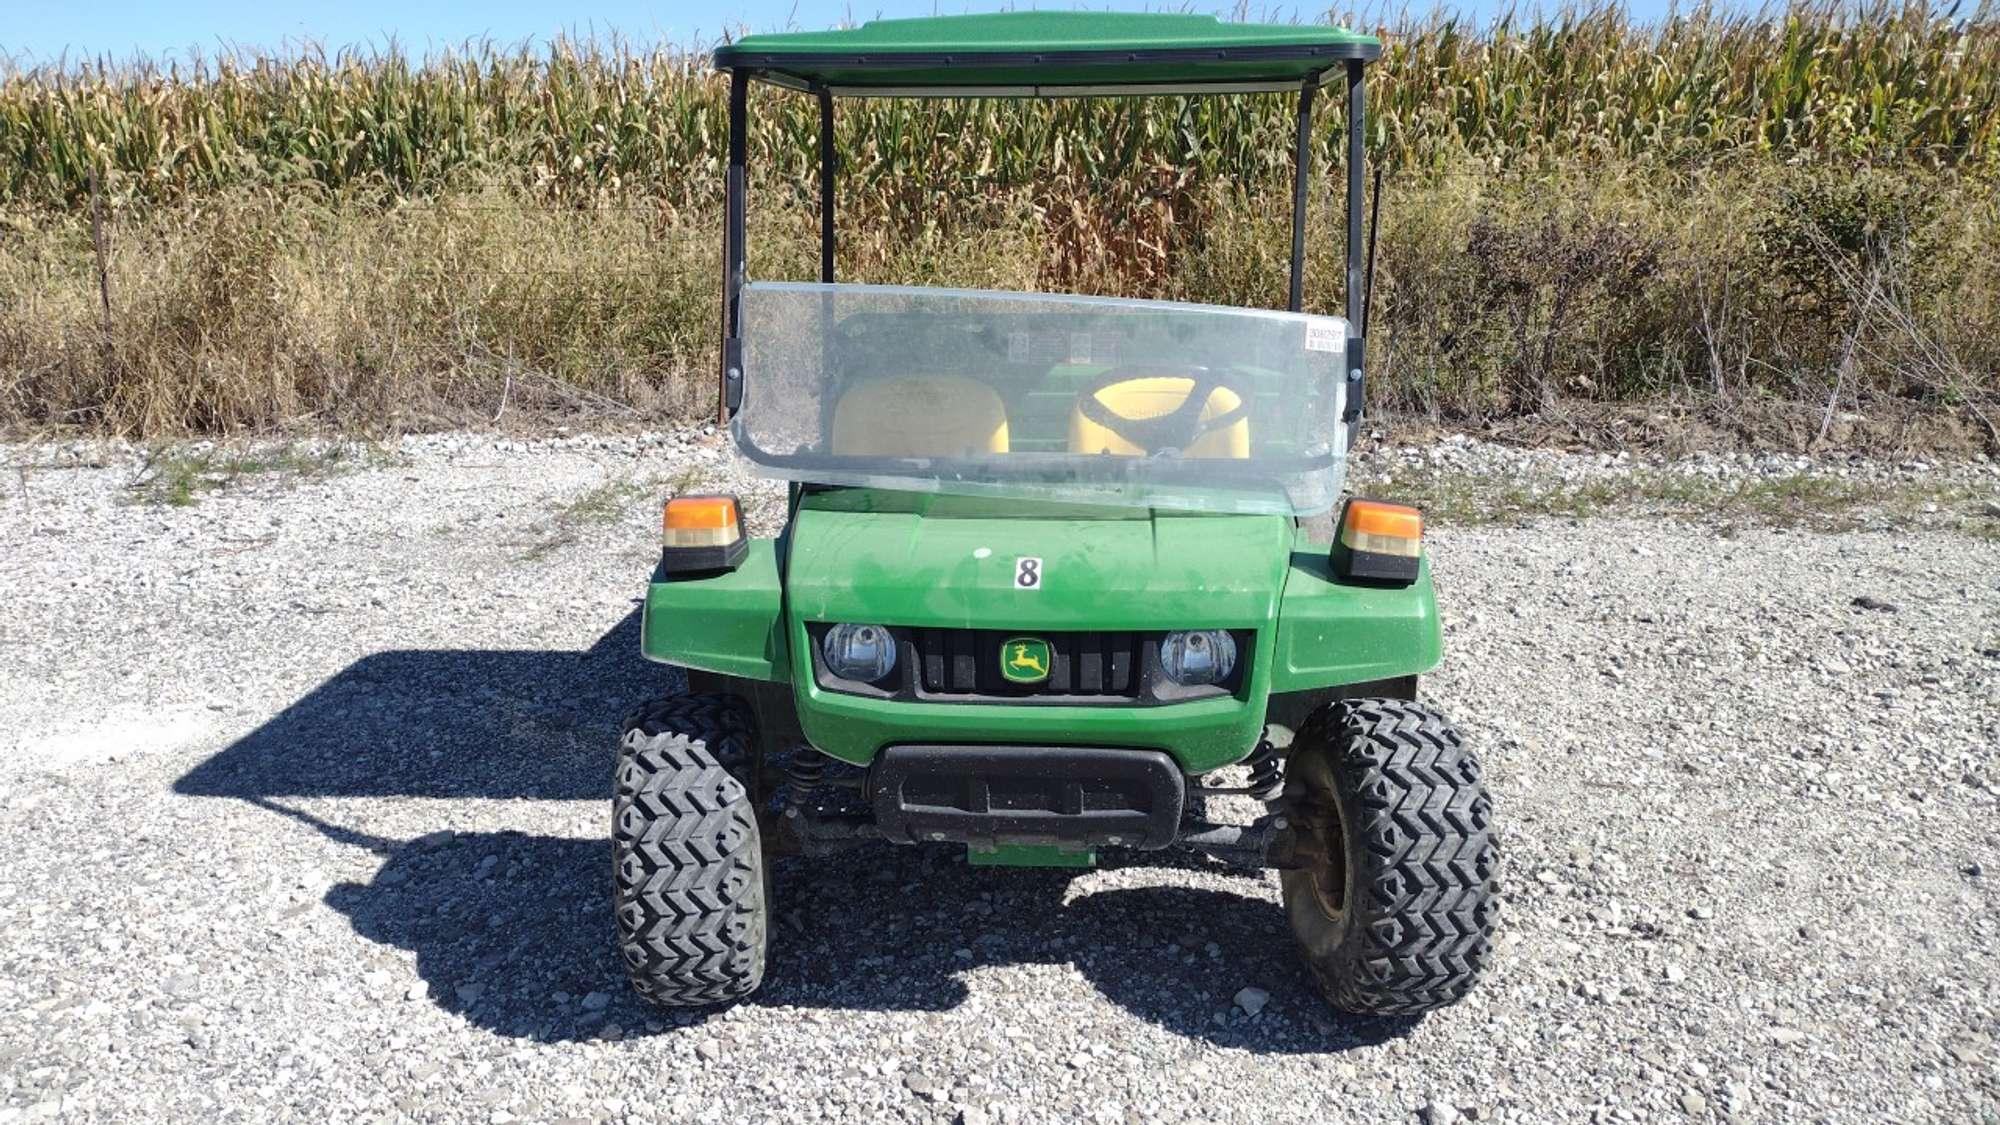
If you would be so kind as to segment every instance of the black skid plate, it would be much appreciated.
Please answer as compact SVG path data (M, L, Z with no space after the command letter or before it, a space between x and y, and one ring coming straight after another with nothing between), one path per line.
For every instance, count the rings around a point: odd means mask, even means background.
M877 824L884 837L898 844L948 840L986 848L1007 844L1051 844L1071 847L1120 846L1159 850L1175 840L1185 803L1185 781L1173 758L1158 750L1074 747L905 745L885 749L871 768L870 781Z

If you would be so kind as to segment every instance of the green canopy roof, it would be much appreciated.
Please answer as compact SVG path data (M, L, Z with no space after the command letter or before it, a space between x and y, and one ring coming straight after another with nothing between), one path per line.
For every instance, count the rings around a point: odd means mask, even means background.
M720 69L749 71L763 79L800 87L826 87L843 94L950 95L968 93L1035 94L1289 88L1326 79L1348 61L1368 61L1380 56L1380 40L1338 27L1224 22L1211 15L1174 13L1028 12L870 21L858 28L819 32L751 35L715 50L714 63Z

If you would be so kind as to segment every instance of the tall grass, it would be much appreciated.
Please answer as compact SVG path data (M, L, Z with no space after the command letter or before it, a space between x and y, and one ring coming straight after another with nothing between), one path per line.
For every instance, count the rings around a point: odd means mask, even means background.
M0 423L80 423L129 432L212 430L314 420L419 425L562 401L674 414L710 402L724 89L698 50L564 42L536 52L479 45L421 63L391 52L35 68L0 74ZM1463 419L1548 410L1575 399L1725 403L1734 417L1789 403L1793 441L1836 440L1851 409L1931 412L1990 430L2000 348L2000 12L1986 0L1971 8L1810 5L1749 15L1703 10L1647 27L1604 5L1477 26L1444 15L1381 29L1390 48L1371 78L1370 158L1387 175L1372 361L1381 402ZM1282 300L1292 107L1284 97L1234 97L1078 102L865 100L840 103L842 277L1122 293L1266 306ZM809 99L760 89L753 106L752 271L762 277L811 275L816 121ZM1321 103L1307 303L1338 309L1340 113ZM104 309L89 229L94 180L108 243Z

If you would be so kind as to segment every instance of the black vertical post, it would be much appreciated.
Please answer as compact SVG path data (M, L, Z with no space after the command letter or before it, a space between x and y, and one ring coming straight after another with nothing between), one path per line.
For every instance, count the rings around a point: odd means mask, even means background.
M728 150L723 251L723 341L717 422L725 424L740 401L742 385L739 311L739 296L744 273L747 128L747 93L750 77L745 70L732 70L728 108Z
M1362 62L1348 62L1347 152L1347 248L1346 314L1357 332L1361 318L1364 263L1363 256L1364 169L1365 155L1365 100Z
M817 91L820 115L820 198L821 244L820 282L829 284L835 281L835 184L837 165L834 125L834 103L831 91L823 87Z
M1362 415L1365 387L1365 345L1359 333L1363 314L1364 264L1363 238L1365 126L1364 62L1353 60L1347 63L1348 97L1346 128L1348 141L1346 218L1347 223L1345 304L1348 323L1348 391L1343 420L1353 422Z
M1309 181L1311 168L1311 135L1310 120L1318 81L1310 78L1302 88L1297 108L1292 236L1288 309L1294 312L1303 311L1303 278Z
M831 90L822 86L815 90L820 114L819 155L821 240L819 280L829 286L835 281L836 221L835 199L837 168L835 133L834 102ZM817 332L820 338L821 388L821 432L823 441L831 435L834 408L837 398L834 371L835 338L832 327L836 317L833 296L823 291L819 301L819 318Z

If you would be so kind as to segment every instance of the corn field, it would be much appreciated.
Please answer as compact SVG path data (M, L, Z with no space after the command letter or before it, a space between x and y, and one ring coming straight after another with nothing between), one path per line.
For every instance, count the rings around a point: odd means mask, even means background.
M164 64L98 62L0 72L0 423L78 425L145 433L282 425L302 418L406 424L487 401L501 372L528 373L568 392L664 413L701 410L712 351L725 92L703 49L561 42L537 51L475 45L421 62L393 53L322 52ZM1828 439L1826 420L1864 407L1949 415L1987 432L2000 361L2000 7L1806 5L1742 15L1704 9L1645 27L1608 5L1474 25L1444 15L1380 28L1388 50L1371 72L1368 154L1385 179L1374 365L1385 404L1469 418L1542 411L1572 400L1811 403L1814 441ZM1242 96L1073 102L856 100L839 103L841 274L849 279L1121 293L1263 305L1281 295L1293 120L1291 98ZM810 98L762 88L752 94L752 270L762 276L811 275L818 119ZM1308 305L1338 309L1340 99L1317 111Z
M476 47L420 65L400 55L308 54L295 58L25 70L0 80L0 204L74 206L94 169L122 197L165 201L233 187L298 184L417 197L496 175L546 197L581 200L638 195L685 207L711 194L724 125L724 83L709 72L704 51L559 42L542 53ZM1388 51L1374 73L1369 155L1391 172L1462 167L1469 158L1494 171L1619 158L1675 167L1750 154L1788 158L1828 156L1933 167L1990 166L2000 146L2000 24L1988 0L1975 9L1798 7L1774 17L1703 12L1637 28L1615 7L1572 9L1541 23L1505 18L1483 31L1451 18L1381 29ZM1283 98L1236 97L1075 102L844 102L838 136L859 193L944 192L964 197L1073 170L1084 181L1232 176L1281 181L1290 165L1291 113ZM817 125L810 99L772 91L758 108L753 164L783 183L810 183ZM1334 108L1319 133L1323 161L1337 142Z

